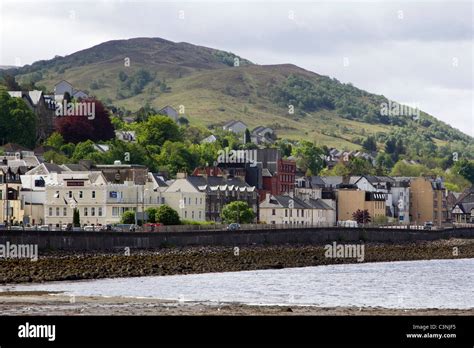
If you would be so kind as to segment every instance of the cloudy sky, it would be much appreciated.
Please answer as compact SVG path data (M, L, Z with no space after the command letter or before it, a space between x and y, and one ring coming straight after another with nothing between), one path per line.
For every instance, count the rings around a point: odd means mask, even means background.
M138 37L159 37L178 42L182 41L230 51L259 64L291 63L323 75L327 75L374 93L382 94L391 99L418 107L474 137L473 79L474 51L473 28L474 8L472 0L456 1L312 1L197 1L175 2L155 0L142 1L132 0L99 1L95 0L65 1L44 1L0 0L0 65L24 65L42 59L49 59L57 55L66 55L108 40Z

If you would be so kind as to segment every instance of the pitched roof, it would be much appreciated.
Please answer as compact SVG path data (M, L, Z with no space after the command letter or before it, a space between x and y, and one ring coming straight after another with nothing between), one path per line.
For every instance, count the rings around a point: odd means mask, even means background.
M43 164L45 168L46 168L49 173L53 173L53 172L57 173L61 173L65 171L60 165L54 164L55 163L44 162Z
M152 174L154 179L160 188L161 187L168 187L168 184L163 180L162 176L157 173L154 173Z
M326 203L321 199L315 199L311 198L305 201L305 202L310 205L314 208L316 209L329 210L334 210L334 208L333 208Z
M268 204L273 205L278 205L283 208L300 209L307 209L311 208L311 206L300 199L296 197L292 197L288 195L271 195L270 199ZM265 207L266 202L261 204L262 207Z

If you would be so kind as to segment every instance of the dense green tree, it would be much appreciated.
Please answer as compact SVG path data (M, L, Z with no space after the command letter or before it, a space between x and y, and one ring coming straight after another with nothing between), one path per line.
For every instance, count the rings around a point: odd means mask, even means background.
M139 130L139 138L140 142L144 145L151 145L162 146L166 141L170 141L174 142L182 140L182 135L178 126L172 119L166 116L160 116L158 115L149 117L147 121L142 124Z
M169 206L167 205L161 205L157 210L155 217L156 222L163 223L161 224L168 225L179 225L180 223L180 218L178 212Z
M0 143L6 143L10 142L19 144L29 148L34 148L36 141L36 137L37 117L28 107L22 98L17 98L11 97L4 88L0 88Z
M255 215L251 207L249 207L248 203L243 201L234 201L224 206L221 212L221 219L226 223L236 223L245 224L254 222Z
M17 82L14 76L8 74L4 74L2 77L0 84L1 83L4 87L5 85L5 89L9 91L20 91L22 90L20 85Z
M72 156L72 161L77 162L83 159L91 159L90 155L94 153L98 153L98 151L94 148L94 144L91 140L87 140L87 141L79 143L75 146L75 148L74 152Z
M156 218L157 208L153 207L150 207L145 210L147 214L148 219L146 220L150 223L154 223L156 222Z
M396 163L392 169L391 174L393 176L408 176L417 177L423 174L427 175L431 172L430 171L427 167L419 164L410 164L406 163L402 160L401 160Z
M373 136L369 136L363 141L362 145L364 149L368 151L373 152L377 150L377 145L374 137Z
M180 117L179 117L177 121L180 126L187 126L189 125L189 121L186 117L182 116Z
M176 174L176 173L181 171L190 172L198 166L199 162L199 158L197 154L192 152L192 148L181 142L176 142L166 141L163 145L160 153L157 158L160 165L167 167L172 174Z
M251 143L251 134L248 128L246 128L244 136L244 143L246 144Z
M46 162L58 164L59 165L64 164L70 162L69 158L63 154L59 152L50 150L44 153L43 156Z
M134 224L135 222L135 212L133 211L125 211L122 215L121 219L121 223L124 224Z
M283 157L287 157L291 156L292 150L292 144L287 141L282 141L278 143L278 147Z
M455 164L454 169L456 172L462 176L472 184L474 185L474 161L472 160L468 160L464 159L459 161Z
M382 168L385 170L390 171L394 164L390 155L386 153L382 152L379 152L377 155L376 160L376 164L378 168Z
M46 146L50 146L58 150L64 145L64 139L61 134L57 132L53 132L47 140L46 138L45 144Z
M324 168L324 153L322 149L318 147L313 143L308 141L302 141L295 147L293 147L293 154L297 160L297 165L305 172L309 169L313 175L318 175L320 171Z
M362 158L358 158L355 157L351 158L348 164L348 167L351 175L368 175L375 174L374 169L372 165L369 161Z

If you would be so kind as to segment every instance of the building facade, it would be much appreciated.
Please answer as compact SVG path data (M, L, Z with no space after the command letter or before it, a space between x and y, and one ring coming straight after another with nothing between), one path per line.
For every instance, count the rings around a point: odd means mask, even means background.
M434 222L432 223L439 226L448 221L447 220L448 216L447 212L446 191L440 178L437 179L425 177L418 177L411 180L410 185L410 220L417 224L422 224L426 222Z

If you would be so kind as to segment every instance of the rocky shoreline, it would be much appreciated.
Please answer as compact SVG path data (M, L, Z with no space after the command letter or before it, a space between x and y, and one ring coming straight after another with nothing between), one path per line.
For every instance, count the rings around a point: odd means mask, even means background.
M280 246L242 246L237 249L232 247L198 247L166 248L155 250L130 250L129 255L126 250L111 252L53 252L41 253L37 261L26 259L0 259L0 284L72 280L165 275L271 269L312 266L359 262L354 258L326 258L324 245L282 245ZM474 258L474 239L451 239L447 240L425 241L392 244L364 243L365 250L364 262L377 262L440 259Z

